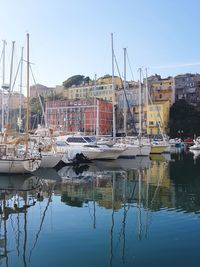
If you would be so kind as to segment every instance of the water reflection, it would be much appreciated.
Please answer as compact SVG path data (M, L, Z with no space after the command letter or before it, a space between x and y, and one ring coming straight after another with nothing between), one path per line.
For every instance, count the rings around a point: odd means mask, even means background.
M0 176L0 260L7 266L12 266L11 262L9 262L9 258L13 258L13 251L17 252L16 253L15 257L17 257L20 263L19 265L17 264L14 266L27 266L28 258L27 252L28 232L27 226L28 222L28 213L31 208L35 206L37 202L42 202L44 198L42 194L51 196L50 188L52 188L51 184L46 183L37 176L28 174L26 175L13 175L9 176L3 175ZM35 247L39 234L39 230L35 237L35 241L33 247L30 251L30 254ZM39 229L41 230L43 220L43 216ZM45 217L45 210L43 215Z
M172 252L165 242L170 242L175 234L180 240L183 235L187 241L192 235L184 229L190 229L189 225L196 227L196 231L200 230L190 219L191 214L198 220L200 208L200 161L198 157L195 164L191 153L173 153L170 157L153 155L151 159L144 157L130 160L102 161L76 166L66 166L59 170L41 170L30 176L0 176L0 263L5 266L42 266L55 266L53 255L56 255L56 262L58 266L66 266L66 258L69 266L132 266L134 262L136 266L145 266L149 263L144 261L144 253L151 255L157 254L156 248L165 248L166 253ZM153 265L160 266L164 259L169 266L168 260L164 257L159 256ZM44 251L48 251L49 260L46 260ZM179 234L180 224L185 231ZM180 213L183 217L179 221ZM85 256L90 251L89 256ZM188 246L192 243L188 242Z

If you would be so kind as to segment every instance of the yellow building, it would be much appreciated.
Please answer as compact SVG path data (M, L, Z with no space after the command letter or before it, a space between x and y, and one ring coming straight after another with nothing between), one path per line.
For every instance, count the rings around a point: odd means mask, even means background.
M147 116L147 134L153 135L157 135L163 133L168 133L169 113L170 105L170 101L168 100L169 101L164 101L155 103L151 105L148 105Z
M96 81L96 84L88 84L76 86L71 86L73 87L67 88L63 87L63 96L69 99L86 98L98 97L99 98L105 100L112 101L113 97L112 82L112 78L108 77L106 78L101 78ZM121 80L119 77L115 77L114 80L114 84L115 90L119 89L121 85L122 85Z
M162 79L158 74L154 79L153 77L149 84L150 90L151 98L153 102L158 102L165 101L169 100L171 106L174 102L175 95L174 92L174 81L173 77L170 77Z

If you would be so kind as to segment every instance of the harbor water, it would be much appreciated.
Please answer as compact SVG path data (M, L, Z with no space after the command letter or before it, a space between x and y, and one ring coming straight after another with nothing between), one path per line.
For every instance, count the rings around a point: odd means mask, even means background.
M173 266L186 266L194 267L199 266L200 258L199 250L200 238L200 157L191 153L179 152L167 156L159 155L148 158L144 157L127 160L99 161L74 167L66 166L60 169L39 170L32 175L23 176L19 175L5 176L0 176L0 266L13 267L20 266L34 267L38 266L47 267L55 266L62 267L67 266L74 267L93 266L97 267L144 266L164 267Z

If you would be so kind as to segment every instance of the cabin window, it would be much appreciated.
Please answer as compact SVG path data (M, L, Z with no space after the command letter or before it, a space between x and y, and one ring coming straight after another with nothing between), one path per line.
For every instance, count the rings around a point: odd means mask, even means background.
M70 143L86 143L86 141L81 137L68 137L66 141Z
M89 137L84 137L85 140L89 143L89 142L93 142L93 140Z

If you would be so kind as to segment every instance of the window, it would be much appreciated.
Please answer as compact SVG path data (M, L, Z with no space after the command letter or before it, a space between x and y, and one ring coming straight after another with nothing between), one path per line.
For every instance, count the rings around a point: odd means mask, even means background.
M68 137L66 140L67 142L72 143L86 143L86 141L81 137Z

